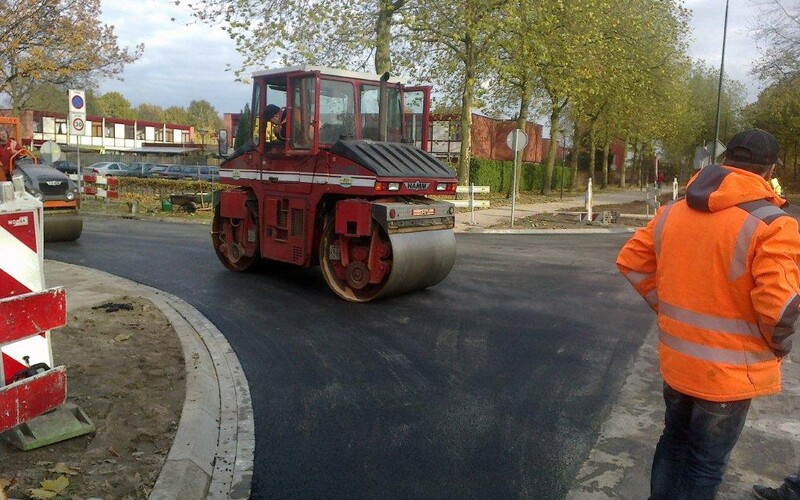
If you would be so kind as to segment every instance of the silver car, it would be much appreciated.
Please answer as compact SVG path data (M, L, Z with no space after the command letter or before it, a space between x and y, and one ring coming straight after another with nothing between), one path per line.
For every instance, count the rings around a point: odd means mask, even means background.
M102 175L120 177L129 175L129 168L127 164L119 162L97 162L88 167L91 173Z

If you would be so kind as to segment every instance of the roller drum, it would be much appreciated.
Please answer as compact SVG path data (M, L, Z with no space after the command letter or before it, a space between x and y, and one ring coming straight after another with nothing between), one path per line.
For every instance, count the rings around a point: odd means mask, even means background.
M397 295L433 286L446 278L453 266L456 254L455 236L453 230L447 229L391 234L389 238L392 249L392 266L388 279L376 298Z
M81 216L73 214L58 215L45 212L43 220L44 242L72 241L76 240L82 235L83 220Z

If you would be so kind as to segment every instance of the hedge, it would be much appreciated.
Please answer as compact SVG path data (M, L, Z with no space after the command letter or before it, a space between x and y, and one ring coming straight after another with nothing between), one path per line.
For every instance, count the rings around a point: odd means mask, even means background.
M512 183L513 161L477 159L472 158L470 164L470 183L475 185L490 186L491 192L509 192ZM546 166L543 164L521 163L521 170L520 191L542 191ZM571 169L556 164L554 168L551 189L558 189L562 174L564 186L571 186Z

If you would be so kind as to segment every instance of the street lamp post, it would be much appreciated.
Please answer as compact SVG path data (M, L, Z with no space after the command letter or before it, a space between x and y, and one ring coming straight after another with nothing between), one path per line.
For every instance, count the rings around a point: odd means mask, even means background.
M205 130L199 130L198 132L200 136L201 140L201 156L205 157L205 138L208 132Z
M716 163L717 153L717 144L719 144L719 132L721 108L721 100L723 84L725 49L728 17L729 5L729 0L726 0L724 23L722 48L721 57L718 90L718 94L716 114L715 132L714 143L712 147L712 155L711 163Z
M560 174L560 199L563 200L563 179L565 166L566 154L566 140L565 130L561 130L562 146L562 162Z

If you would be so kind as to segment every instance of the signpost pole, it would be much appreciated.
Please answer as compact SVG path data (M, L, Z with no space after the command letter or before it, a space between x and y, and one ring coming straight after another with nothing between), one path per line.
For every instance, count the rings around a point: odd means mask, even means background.
M514 226L514 221L516 200L517 182L517 174L519 158L518 153L524 149L527 144L528 138L524 131L520 129L516 129L511 131L507 137L507 144L514 153L514 160L512 176L512 197L511 220L510 225L512 229Z
M517 187L516 184L518 164L518 157L519 153L517 149L518 135L512 132L513 136L512 141L512 149L514 153L514 160L512 176L512 198L511 217L510 226L513 230L514 226L515 216L516 194Z

